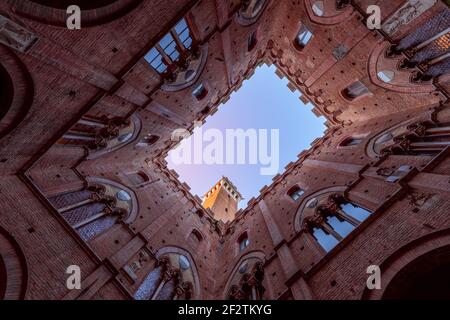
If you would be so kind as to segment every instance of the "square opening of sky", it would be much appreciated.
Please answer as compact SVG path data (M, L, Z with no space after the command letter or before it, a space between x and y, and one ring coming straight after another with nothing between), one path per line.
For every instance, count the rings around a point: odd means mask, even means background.
M275 73L275 66L268 66L264 64L256 69L255 73L250 79L245 81L240 89L232 94L230 98L225 104L221 105L215 114L207 118L206 123L201 127L204 132L209 129L218 129L225 135L226 129L268 129L269 146L271 142L270 135L270 129L279 129L279 167L277 173L284 173L284 168L289 162L297 160L297 155L302 151L310 148L310 144L317 138L323 136L326 127L324 117L317 117L311 110L313 106L309 102L306 106L299 98L301 94L297 91L293 92L287 87L288 80L279 78ZM170 151L166 159L168 163L168 168L176 171L179 175L179 180L188 184L191 188L191 194L201 197L224 176L228 177L234 184L245 199L239 204L239 208L245 208L248 201L253 197L257 197L263 185L270 185L275 174L271 175L261 175L260 168L268 166L260 164L175 164L171 158L171 154L177 150L180 146ZM182 140L183 144L194 145L193 136ZM209 142L203 142L203 149L207 146Z

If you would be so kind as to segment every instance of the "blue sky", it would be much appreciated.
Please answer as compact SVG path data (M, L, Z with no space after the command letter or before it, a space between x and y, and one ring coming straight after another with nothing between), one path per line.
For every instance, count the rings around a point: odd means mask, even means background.
M312 104L305 105L299 98L300 92L292 92L287 88L288 80L284 79L280 80L275 73L276 67L264 65L257 69L254 75L250 80L244 81L243 85L239 91L232 94L230 100L220 107L216 113L208 118L202 128L204 132L208 129L218 129L225 134L225 129L279 129L280 153L279 152L280 162L278 173L282 173L288 163L297 159L297 155L303 150L309 149L310 143L318 137L322 136L326 128L324 124L325 119L316 117L311 111ZM227 165L185 164L179 165L173 164L170 155L167 159L169 168L174 170L180 175L179 180L188 184L191 188L192 194L197 195L201 198L222 176L226 176L233 182L245 199L240 203L239 208L245 208L248 200L259 195L260 188L271 183L274 175L266 176L260 173L261 164L239 164ZM192 138L188 138L187 143L192 143ZM204 143L204 147L208 144Z

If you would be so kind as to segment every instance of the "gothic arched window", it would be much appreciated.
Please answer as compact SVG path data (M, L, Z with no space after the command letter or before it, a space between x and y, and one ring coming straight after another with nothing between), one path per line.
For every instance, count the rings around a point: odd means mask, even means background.
M227 292L227 298L230 300L262 300L265 289L263 285L264 275L264 265L262 260L255 257L245 258L236 268L229 281Z
M115 186L107 184L92 184L87 188L54 196L49 199L61 215L79 234L85 241L91 240L111 227L119 221L127 218L132 210L134 205L132 197L129 192Z
M317 207L315 214L305 219L304 224L304 228L309 231L324 250L328 252L333 248L362 222L368 218L371 214L371 212L346 200L342 195L334 194L328 198L328 202Z
M403 38L399 40L397 44L391 47L388 52L388 56L395 57L405 52L408 52L407 57L401 64L401 68L407 69L414 68L418 66L422 67L423 71L419 71L412 79L413 82L419 82L428 81L441 76L450 72L450 59L449 55L450 47L450 29L447 23L443 22L450 20L450 11L446 8L435 15L430 19L418 26ZM396 23L392 23L391 26L396 26Z
M161 88L166 91L178 91L186 88L193 84L198 78L206 63L207 53L207 45L200 46L195 40L191 30L190 23L187 18L183 18L146 54L144 58L155 71L162 76L164 82Z
M387 134L379 138L375 143L385 147L380 152L386 154L405 155L427 155L431 156L436 155L441 152L447 147L450 146L450 123L419 122L407 126L405 131L399 135L395 136Z
M101 117L93 117L83 116L57 143L65 146L77 146L85 148L89 151L90 157L96 157L101 155L118 149L128 144L136 137L140 130L141 125L138 117L132 116L130 119Z
M168 75L175 68L177 63L181 60L185 60L190 54L189 50L192 48L193 42L190 29L186 19L184 17L165 36L149 51L145 57L145 60L152 66L154 70L163 75Z
M155 268L151 271L148 274L135 292L134 297L137 300L175 300L180 299L187 300L191 299L195 289L194 285L196 276L190 258L183 254L171 252L163 255L157 262Z

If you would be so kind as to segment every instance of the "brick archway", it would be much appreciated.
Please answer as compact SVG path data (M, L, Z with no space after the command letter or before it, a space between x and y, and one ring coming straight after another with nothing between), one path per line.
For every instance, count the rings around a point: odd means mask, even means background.
M75 5L79 6L83 9L87 10L99 8L110 5L120 0L30 0L31 2L58 9L65 10L69 5Z
M10 50L3 46L0 46L0 56L2 56L2 60L0 64L0 139L17 127L27 114L32 103L34 90L31 78L26 68L17 56Z
M380 265L382 288L379 290L370 290L366 288L362 296L363 300L377 300L384 299L388 300L409 299L417 300L428 299L450 299L450 294L448 290L448 285L450 285L450 275L448 271L450 267L450 229L445 229L418 239L406 245L394 253Z
M450 245L433 250L419 257L412 261L401 270L396 275L389 284L384 293L382 299L385 300L421 300L425 299L430 300L450 300L450 276L448 270L450 270Z
M138 6L143 0L24 0L19 2L15 1L11 1L11 5L14 6L17 13L27 18L33 19L43 23L64 27L66 26L66 21L68 17L66 10L71 5L78 5L82 11L82 27L88 27L107 23L112 21L127 14Z

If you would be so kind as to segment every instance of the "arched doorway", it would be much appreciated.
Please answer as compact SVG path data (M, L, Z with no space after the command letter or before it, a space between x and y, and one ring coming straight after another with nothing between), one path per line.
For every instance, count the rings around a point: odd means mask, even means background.
M398 272L388 285L381 299L388 300L450 300L450 245L433 250L420 256L409 263Z

